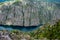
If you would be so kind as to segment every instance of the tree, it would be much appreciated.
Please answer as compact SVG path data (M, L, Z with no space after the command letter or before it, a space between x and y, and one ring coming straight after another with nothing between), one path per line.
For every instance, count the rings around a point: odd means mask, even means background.
M57 23L56 21L56 24L52 25L53 26L50 25L44 28L44 30L42 30L41 35L43 35L43 37L45 37L51 40L54 39L55 40L56 39L60 39L60 19ZM44 31L44 32L43 33L43 31Z

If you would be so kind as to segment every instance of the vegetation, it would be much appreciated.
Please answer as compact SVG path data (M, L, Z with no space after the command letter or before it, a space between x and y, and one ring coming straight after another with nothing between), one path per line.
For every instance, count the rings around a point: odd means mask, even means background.
M23 38L27 39L28 40L41 39L46 40L44 39L48 40L47 39L51 40L55 40L55 39L59 40L60 38L60 19L59 21L54 24L55 25L45 24L45 25L41 27L36 30L28 32L23 32L19 30L13 30L9 32L9 34L11 38L11 39L15 40L19 40ZM4 32L4 31L3 30L3 32ZM8 32L8 31L7 30L7 32Z

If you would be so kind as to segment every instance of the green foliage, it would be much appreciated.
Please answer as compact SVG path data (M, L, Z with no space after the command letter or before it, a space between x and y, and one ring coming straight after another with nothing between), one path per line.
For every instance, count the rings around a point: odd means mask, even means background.
M60 20L53 25L48 25L50 24L45 25L34 32L30 32L30 36L36 39L45 38L52 40L53 39L60 39Z
M23 33L18 30L13 30L12 29L11 34L16 34L17 35L21 33Z
M57 23L56 21L56 24L52 25L53 26L50 25L44 28L44 30L42 30L41 35L43 35L43 37L45 37L49 39L60 39L60 19Z
M3 3L0 3L1 6Z

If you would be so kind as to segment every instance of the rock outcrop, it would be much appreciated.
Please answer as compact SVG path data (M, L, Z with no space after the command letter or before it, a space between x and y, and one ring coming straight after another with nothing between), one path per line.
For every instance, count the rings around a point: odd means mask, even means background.
M60 18L60 11L58 10L60 10L58 6L56 4L60 4L58 3L54 4L56 3L52 3L39 1L28 0L24 1L19 1L12 3L14 4L8 5L10 4L6 5L2 5L0 8L0 24L9 25L14 25L27 26L34 26L37 25L35 26L42 24L46 24L44 23L51 22L53 20L60 19L59 16Z

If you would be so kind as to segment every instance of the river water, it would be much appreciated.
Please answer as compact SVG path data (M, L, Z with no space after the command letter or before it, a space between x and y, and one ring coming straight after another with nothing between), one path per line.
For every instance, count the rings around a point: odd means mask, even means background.
M4 25L0 25L0 30L6 30L10 31L11 30L16 30L14 29L24 31L30 31L35 30L44 24L40 24L39 26L24 26L26 27L22 26L14 26L10 25L12 26Z

